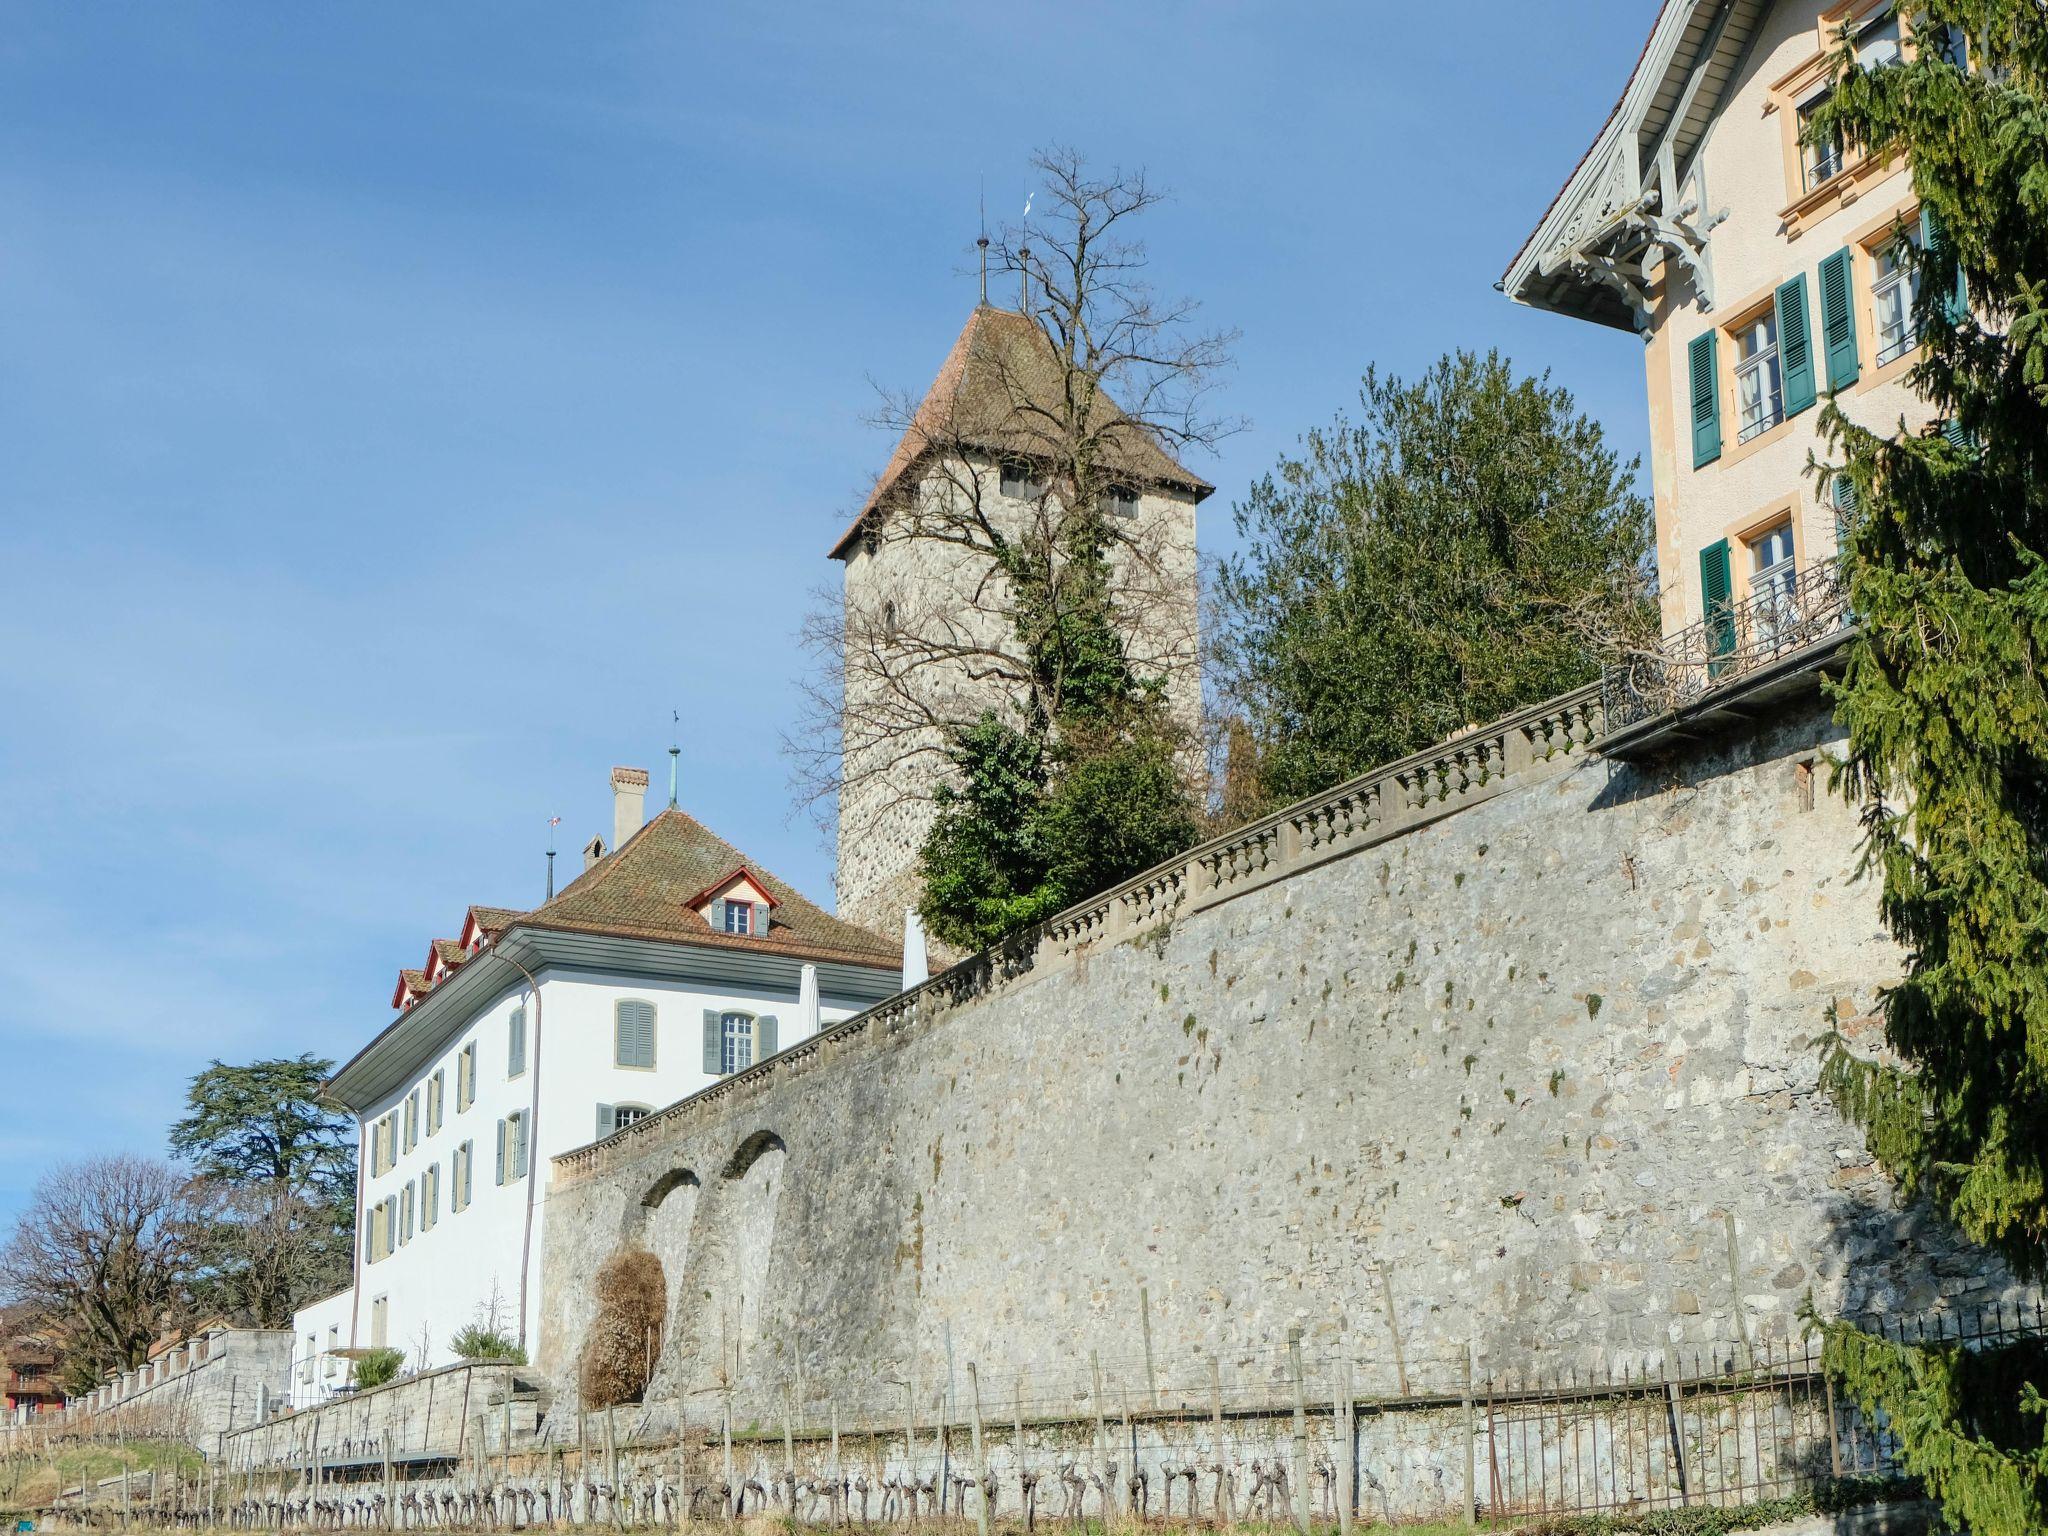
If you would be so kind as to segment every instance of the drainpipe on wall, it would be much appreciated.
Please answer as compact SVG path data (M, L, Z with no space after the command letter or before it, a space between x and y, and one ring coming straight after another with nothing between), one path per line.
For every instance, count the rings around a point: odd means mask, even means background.
M539 1171L538 1112L542 1066L542 1007L537 980L525 966L495 947L492 952L516 968L526 979L532 999L533 1033L530 1052L531 1091L527 1129L528 1143L527 1191L520 1262L518 1344L523 1351L527 1343L527 1316L530 1258Z
M357 1343L357 1320L360 1304L360 1283L362 1278L364 1193L367 1179L368 1158L367 1127L360 1112L327 1098L322 1094L320 1100L348 1110L355 1115L358 1126L358 1163L355 1204L355 1226L351 1238L351 1315L348 1346L353 1351ZM294 1356L297 1348L297 1328L295 1315L293 1324ZM289 1396L293 1389L288 1367L286 1390ZM316 1391L319 1385L317 1378L314 1384Z

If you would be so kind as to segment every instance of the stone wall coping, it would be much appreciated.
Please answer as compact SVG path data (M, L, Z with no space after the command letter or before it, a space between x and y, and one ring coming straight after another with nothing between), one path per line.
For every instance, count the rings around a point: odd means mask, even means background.
M825 1045L850 1039L871 1028L906 1024L1008 985L1060 972L1098 946L1142 936L1185 916L1239 897L1315 866L1398 837L1519 785L1552 775L1588 755L1606 735L1601 683L1597 680L1453 737L1235 828L957 964L927 982L852 1016L603 1138L553 1158L554 1180L569 1184L635 1157L662 1132L815 1056Z

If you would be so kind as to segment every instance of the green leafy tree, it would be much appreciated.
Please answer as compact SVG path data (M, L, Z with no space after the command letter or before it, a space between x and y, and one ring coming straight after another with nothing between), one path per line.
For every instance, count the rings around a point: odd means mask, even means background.
M1622 463L1567 391L1543 379L1517 378L1507 359L1461 352L1443 357L1413 383L1369 368L1360 393L1361 414L1311 432L1234 511L1244 548L1219 571L1219 682L1224 699L1242 714L1256 745L1258 777L1268 804L1309 794L1502 714L1592 679L1613 644L1638 642L1655 630L1644 572L1653 534L1649 504L1633 489L1636 463Z
M346 1284L350 1271L356 1176L352 1118L321 1099L321 1087L333 1063L305 1054L232 1066L216 1060L193 1078L187 1095L188 1113L169 1129L169 1147L219 1194L204 1246L205 1263L197 1284L205 1305L268 1327L287 1326L298 1305Z
M1106 572L1108 545L1097 514L1067 520L1072 544L1063 559L1026 558L1015 577L1016 627L1038 683L1038 696L1019 709L1020 725L987 713L955 734L950 759L958 780L938 787L937 816L920 854L924 896L919 909L935 938L960 948L979 949L1186 849L1200 835L1181 742L1157 683L1138 679L1125 658ZM1050 568L1061 575L1057 584L1030 580L1028 572Z
M1905 976L1883 999L1887 1055L1871 1060L1832 1040L1823 1080L1906 1194L1921 1196L2027 1277L2048 1273L2048 625L2048 11L2036 0L1921 0L1909 12L1920 47L1904 61L1863 70L1845 40L1814 134L1904 152L1933 237L1918 254L1915 316L1923 352L1912 379L1945 426L1925 434L1864 430L1831 405L1821 417L1832 460L1818 472L1848 477L1858 509L1845 543L1845 578L1860 627L1833 696L1848 742L1836 784L1865 810L1866 855L1882 881L1881 915L1908 955ZM1906 1458L1958 1527L1991 1536L2048 1530L2048 1424L2039 1350L1970 1355L1955 1347L1914 1347L1837 1323L1827 1328L1827 1361L1867 1409L1883 1410Z

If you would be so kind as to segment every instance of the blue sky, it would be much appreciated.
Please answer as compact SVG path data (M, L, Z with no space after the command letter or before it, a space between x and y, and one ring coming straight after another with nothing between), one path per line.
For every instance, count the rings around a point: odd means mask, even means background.
M621 4L285 6L11 4L0 37L0 1054L0 1220L52 1160L113 1148L152 1149L204 1061L310 1050L345 1058L384 1021L394 976L475 902L526 905L540 898L546 818L560 813L566 849L609 826L608 767L644 763L662 785L671 709L682 711L683 803L783 876L828 898L829 850L792 803L780 739L797 714L795 629L832 539L890 446L867 422L876 387L922 389L969 309L977 185L999 218L1022 206L1033 146L1065 141L1101 164L1141 165L1176 194L1147 228L1158 282L1244 334L1222 403L1253 424L1199 469L1220 486L1204 510L1204 551L1228 547L1231 502L1302 431L1351 401L1367 363L1412 373L1447 348L1495 346L1568 384L1630 454L1645 437L1640 348L1626 336L1511 307L1491 286L1605 116L1653 18L1650 0L1476 1L1454 8L1366 4Z

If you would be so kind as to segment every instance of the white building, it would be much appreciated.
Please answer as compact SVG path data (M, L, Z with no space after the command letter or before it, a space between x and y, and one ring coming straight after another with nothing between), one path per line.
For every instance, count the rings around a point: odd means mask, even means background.
M327 1092L357 1114L361 1126L355 1284L297 1314L290 1383L295 1407L318 1401L348 1380L344 1348L401 1348L411 1369L449 1363L453 1336L471 1324L489 1324L526 1347L537 1338L541 1255L551 1160L896 993L902 959L878 937L825 913L672 805L642 825L645 771L613 770L615 852L594 841L582 876L534 912L471 908L458 941L435 941L426 968L401 974L394 1020L335 1075Z

